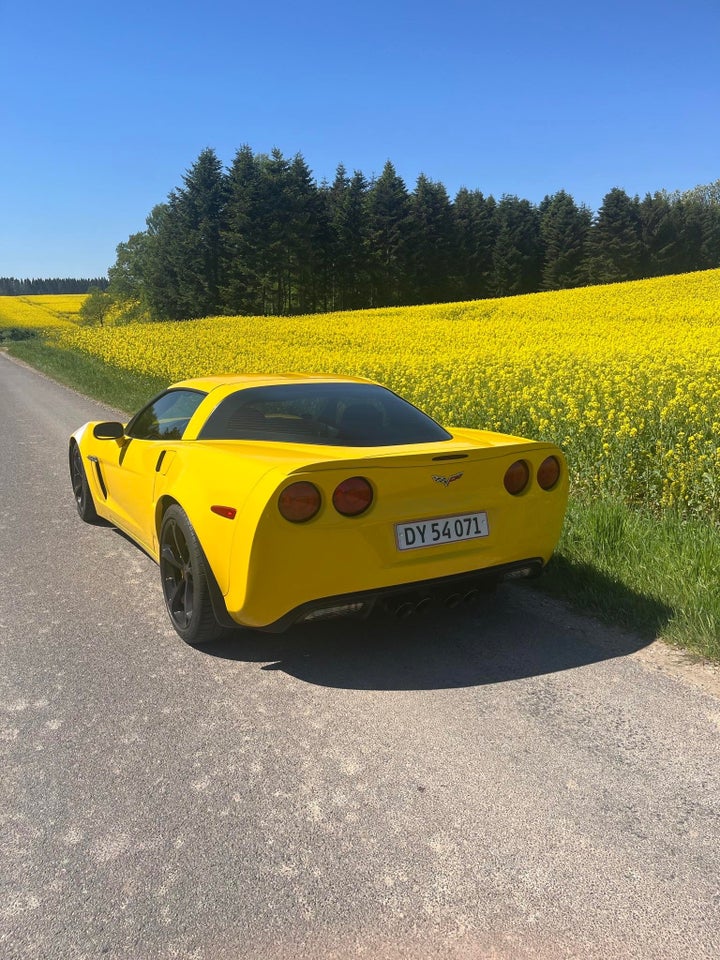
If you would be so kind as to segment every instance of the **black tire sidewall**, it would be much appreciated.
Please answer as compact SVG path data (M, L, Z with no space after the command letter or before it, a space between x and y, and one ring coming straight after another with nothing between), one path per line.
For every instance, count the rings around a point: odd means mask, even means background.
M164 514L160 532L160 554L165 540L165 535L170 522L176 522L186 540L192 569L193 587L193 611L188 627L181 627L176 623L171 611L165 589L162 559L160 557L161 585L164 599L169 618L174 629L185 642L191 645L200 645L211 642L217 638L220 629L213 612L207 581L206 561L199 540L185 511L177 504L172 504Z
M93 523L99 519L96 511L92 494L79 447L75 442L70 448L70 471L73 496L79 516L84 522ZM75 467L79 470L82 489L82 497L80 502L75 493L73 474Z

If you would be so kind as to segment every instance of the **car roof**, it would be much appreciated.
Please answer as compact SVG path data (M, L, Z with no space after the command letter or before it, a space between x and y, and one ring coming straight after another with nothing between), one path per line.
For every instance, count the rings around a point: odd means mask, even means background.
M190 388L209 392L220 387L236 386L241 387L275 384L294 383L306 381L313 382L327 382L374 383L374 381L359 377L297 373L284 373L280 374L260 374L214 375L189 379L173 384L175 388Z

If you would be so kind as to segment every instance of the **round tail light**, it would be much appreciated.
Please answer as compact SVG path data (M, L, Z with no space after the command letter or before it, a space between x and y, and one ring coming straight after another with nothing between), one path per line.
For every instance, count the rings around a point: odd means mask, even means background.
M530 477L530 471L527 463L523 460L518 460L511 465L507 470L504 477L504 485L507 492L513 495L518 495L527 487Z
M279 496L278 505L281 515L290 522L304 522L315 516L321 507L321 496L319 490L311 483L304 481L300 481L292 484L284 489Z
M550 490L558 481L560 474L560 464L558 460L555 456L548 456L542 463L538 469L537 476L538 483L543 490Z
M368 509L373 499L373 491L369 482L364 477L352 477L341 482L336 488L333 494L333 505L338 512L345 516L356 516Z

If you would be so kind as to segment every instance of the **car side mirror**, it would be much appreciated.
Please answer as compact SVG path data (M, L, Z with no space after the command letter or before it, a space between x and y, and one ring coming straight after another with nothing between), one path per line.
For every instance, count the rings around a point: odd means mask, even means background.
M96 439L114 439L118 440L123 438L124 434L124 425L118 422L102 422L95 425L93 429L93 434Z

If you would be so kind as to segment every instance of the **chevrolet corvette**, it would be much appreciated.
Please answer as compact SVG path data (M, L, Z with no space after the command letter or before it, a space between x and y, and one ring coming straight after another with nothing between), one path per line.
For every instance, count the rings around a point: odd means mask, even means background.
M78 514L85 521L107 520L128 535L158 563L163 594L171 623L181 638L194 646L214 640L222 628L243 626L279 632L294 624L338 616L365 616L379 606L401 617L439 602L449 607L477 597L504 578L539 575L547 563L559 539L568 497L567 467L562 453L555 445L477 429L444 427L387 388L359 378L289 374L202 377L174 384L146 404L129 422L88 422L71 435L69 449L70 476Z

